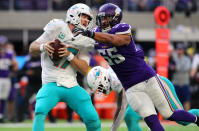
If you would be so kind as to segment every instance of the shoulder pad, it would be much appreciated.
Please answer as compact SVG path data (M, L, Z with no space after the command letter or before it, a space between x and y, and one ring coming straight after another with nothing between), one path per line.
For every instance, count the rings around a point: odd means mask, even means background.
M95 27L90 30L96 32L97 31L99 27Z
M69 28L68 29L67 23L66 23L61 19L55 19L51 20L44 28L44 31L55 38L59 39L62 42L70 40L73 38L73 35Z
M131 34L131 26L128 24L124 23L120 23L116 25L111 29L115 30L115 34Z
M48 33L51 33L58 30L67 24L61 19L53 19L44 27L44 31Z

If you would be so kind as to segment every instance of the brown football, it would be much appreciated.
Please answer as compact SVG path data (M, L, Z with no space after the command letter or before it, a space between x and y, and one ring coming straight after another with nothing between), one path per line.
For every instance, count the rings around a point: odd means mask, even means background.
M60 44L61 42L57 39L55 39L53 43L50 44L50 46L54 48L54 51L52 61L55 63L53 64L58 64L58 62L63 58L59 57L58 50L64 46Z

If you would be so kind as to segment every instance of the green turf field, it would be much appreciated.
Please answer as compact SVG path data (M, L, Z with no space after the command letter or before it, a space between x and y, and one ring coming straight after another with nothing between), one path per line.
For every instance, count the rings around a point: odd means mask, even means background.
M77 121L73 123L67 123L62 121L58 121L56 124L52 124L47 122L47 123L45 126L45 131L86 131L85 127L82 122ZM28 122L20 123L12 123L0 124L0 131L31 131L32 124L29 120ZM164 127L166 131L199 131L199 127L196 126L192 124L193 125L186 126L186 127L175 124L176 125L170 124L163 124ZM111 121L102 121L102 131L110 131L111 123L112 125ZM123 122L118 130L119 131L127 131L127 129L125 123ZM144 131L149 131L149 130L146 125L142 120L140 123L140 124L143 130Z

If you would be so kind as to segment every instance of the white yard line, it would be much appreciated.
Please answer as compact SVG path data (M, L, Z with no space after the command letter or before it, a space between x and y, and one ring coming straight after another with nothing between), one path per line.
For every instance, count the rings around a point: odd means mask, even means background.
M78 127L82 127L86 126L82 123L46 123L45 126L46 128L51 127L55 128L66 127L76 128L76 127L80 128ZM32 123L3 123L5 124L0 124L0 129L1 127L8 128L23 128L32 127ZM102 122L102 127L111 127L112 125L112 123L110 122ZM147 125L142 122L140 122L141 127L143 127ZM126 125L127 124L123 123L119 126L122 127L126 127Z

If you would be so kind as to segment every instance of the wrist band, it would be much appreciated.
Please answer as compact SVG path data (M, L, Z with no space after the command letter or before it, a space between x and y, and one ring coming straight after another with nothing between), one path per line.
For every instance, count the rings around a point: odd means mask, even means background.
M44 44L41 44L40 47L40 51L42 52L46 51L44 49Z
M71 61L74 57L73 53L70 53L70 54L67 58L68 61Z
M96 37L95 36L95 32L92 32L91 37L92 38Z

